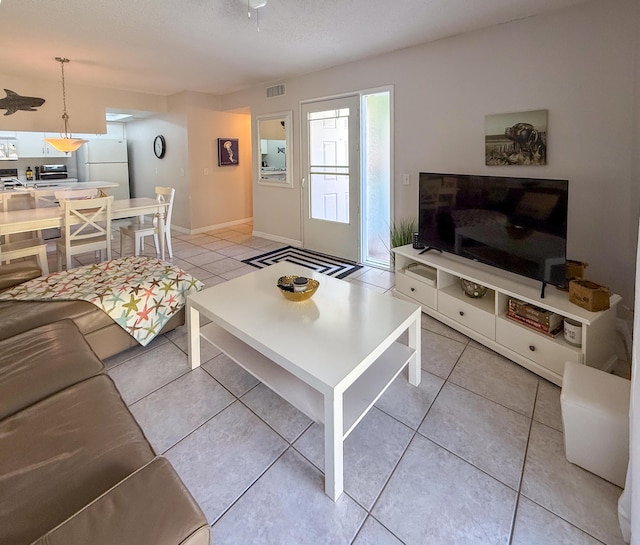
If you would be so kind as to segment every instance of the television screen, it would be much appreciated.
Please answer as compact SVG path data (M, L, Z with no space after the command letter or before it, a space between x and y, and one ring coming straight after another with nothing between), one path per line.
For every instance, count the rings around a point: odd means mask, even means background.
M419 240L428 248L449 252L554 285L565 284L568 181L542 179L431 173L419 173Z

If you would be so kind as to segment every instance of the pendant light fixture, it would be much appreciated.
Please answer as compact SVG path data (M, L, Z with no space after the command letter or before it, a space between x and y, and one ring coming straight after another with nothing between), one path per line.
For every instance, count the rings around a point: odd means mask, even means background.
M62 81L63 115L62 116L64 133L58 138L45 138L45 141L55 148L56 150L68 153L75 151L87 141L87 140L79 138L73 138L69 131L69 118L66 105L66 95L64 71L64 65L69 62L69 59L61 57L56 57L55 60L61 63Z

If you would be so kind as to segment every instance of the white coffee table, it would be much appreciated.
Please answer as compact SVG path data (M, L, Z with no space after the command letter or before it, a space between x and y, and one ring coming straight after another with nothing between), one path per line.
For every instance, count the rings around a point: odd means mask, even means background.
M189 337L189 359L193 369L200 365L200 336L217 346L220 350L278 394L318 423L325 424L325 493L335 501L343 493L343 441L407 364L410 384L420 384L420 343L421 311L418 305L386 295L288 263L279 263L207 289L187 298L187 318ZM320 285L312 299L302 302L292 302L284 298L276 286L278 277L292 274L319 279ZM399 335L408 330L408 345L398 342ZM200 328L200 314L212 322Z

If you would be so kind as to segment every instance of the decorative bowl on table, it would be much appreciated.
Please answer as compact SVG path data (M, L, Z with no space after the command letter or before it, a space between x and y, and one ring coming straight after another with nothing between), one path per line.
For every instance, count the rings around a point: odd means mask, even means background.
M295 275L287 275L279 278L277 284L278 287L283 296L289 300L297 302L304 301L312 297L319 286L319 281L310 278L302 277Z
M484 286L467 279L461 278L461 286L466 296L473 298L480 298L484 296L487 292L487 287Z

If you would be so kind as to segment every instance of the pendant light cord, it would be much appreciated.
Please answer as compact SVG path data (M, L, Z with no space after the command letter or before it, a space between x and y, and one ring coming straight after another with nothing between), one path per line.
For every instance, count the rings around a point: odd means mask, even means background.
M69 131L69 116L67 112L66 99L66 92L64 68L64 64L69 62L69 59L61 57L55 57L56 61L60 62L61 66L62 84L63 112L62 117L64 128L64 134L59 138L52 138L54 137L45 138L45 141L57 150L68 153L75 151L87 141L87 140L80 138L73 138Z
M61 63L62 85L63 111L62 117L64 125L64 137L69 139L70 135L69 128L69 122L68 124L69 117L67 112L66 99L65 74L64 76L64 64L69 62L69 59L61 57L56 57L55 60Z

